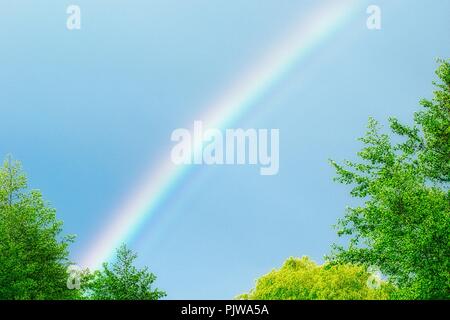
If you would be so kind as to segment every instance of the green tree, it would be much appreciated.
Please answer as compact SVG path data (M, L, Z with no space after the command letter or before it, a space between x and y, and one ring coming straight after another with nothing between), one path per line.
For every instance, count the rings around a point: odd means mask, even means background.
M62 222L56 219L56 213L42 197L41 193L37 190L28 191L26 177L21 168L20 163L8 157L0 169L0 299L68 299L77 298L77 292L68 290L67 286L68 246L73 240L72 236L61 237L62 227Z
M369 119L368 132L361 140L365 146L358 154L360 161L346 161L343 166L331 161L337 172L337 181L352 185L351 196L362 199L361 204L347 209L345 216L338 223L338 234L349 239L347 246L334 245L332 259L338 263L354 263L369 266L377 266L388 279L399 288L397 298L418 299L450 299L450 234L450 194L449 190L450 174L450 67L449 61L441 61L436 73L441 82L435 84L437 89L432 101L424 100L420 102L424 109L414 115L414 125L410 126L402 124L395 118L389 119L392 135L380 133L380 125L373 119Z
M258 279L256 282L256 287L246 294L238 296L238 299L263 300L350 300L387 299L393 287L383 281L375 275L367 272L363 267L352 265L332 265L330 264L318 265L307 257L300 258L289 258L279 270L274 270Z
M166 293L157 289L151 289L156 277L154 274L148 271L148 268L138 269L132 264L138 256L123 244L117 251L115 260L111 267L106 263L103 264L103 269L85 277L84 282L86 283L82 287L84 290L84 294L88 299L99 300L157 300L166 296Z

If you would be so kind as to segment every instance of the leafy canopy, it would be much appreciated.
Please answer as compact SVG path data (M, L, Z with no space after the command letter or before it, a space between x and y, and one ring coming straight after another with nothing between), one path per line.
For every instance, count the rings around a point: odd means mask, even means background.
M73 240L72 236L61 237L62 223L56 219L55 209L51 208L47 202L43 200L42 195L38 190L28 190L26 177L22 170L19 162L13 161L9 156L0 168L0 299L73 299L78 297L78 293L67 289L67 276L66 269L69 264L68 257L68 246Z
M99 300L157 300L166 296L166 293L157 289L153 289L152 286L157 277L154 274L148 271L148 268L138 269L133 265L134 261L138 256L123 244L117 251L115 261L111 266L104 262L102 270L96 271L92 274L85 276L83 288L84 294L88 299Z
M347 247L334 245L334 251L331 258L338 263L352 263L378 267L387 278L400 289L397 298L420 299L450 299L450 236L450 195L449 191L450 171L450 61L441 61L436 73L439 78L433 100L422 100L421 105L425 108L415 114L413 126L403 125L395 118L389 119L391 135L380 133L381 129L378 123L373 119L369 119L368 132L361 140L365 147L358 153L359 161L345 161L344 165L331 161L337 172L337 181L352 186L351 195L362 200L362 205L348 208L344 218L338 222L338 234L349 239Z
M353 265L332 265L328 264L322 265L318 265L307 257L300 258L289 258L279 270L274 270L258 279L256 283L256 287L246 294L237 297L241 299L262 300L354 300L377 299L387 299L393 288L380 279L372 279L375 275L368 273L364 268Z

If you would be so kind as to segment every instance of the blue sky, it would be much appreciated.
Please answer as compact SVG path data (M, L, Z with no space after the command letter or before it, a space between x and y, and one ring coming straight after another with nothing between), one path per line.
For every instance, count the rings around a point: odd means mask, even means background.
M131 191L144 172L156 164L171 143L170 134L174 129L190 125L214 97L218 95L249 65L275 43L298 18L307 14L322 1L279 0L215 1L201 0L109 1L12 1L0 0L0 157L10 153L24 164L31 187L38 188L57 210L66 233L78 234L70 256L75 262L82 256L92 240L111 221L111 213ZM138 265L147 265L158 276L157 285L168 292L168 298L230 298L251 288L256 278L281 264L289 256L308 255L320 263L336 237L332 226L351 202L346 188L332 182L334 174L327 161L354 157L360 146L356 139L363 134L368 116L384 121L393 115L409 123L421 97L431 97L436 57L449 58L450 2L445 0L381 1L366 2L382 8L382 30L367 30L365 7L309 56L291 68L290 72L258 100L248 115L235 123L236 128L280 128L280 170L277 176L260 176L254 166L204 166L195 169L158 212L155 218L141 226L139 234L128 245L139 253ZM82 29L75 31L66 30L66 7L71 4L79 4L82 14Z

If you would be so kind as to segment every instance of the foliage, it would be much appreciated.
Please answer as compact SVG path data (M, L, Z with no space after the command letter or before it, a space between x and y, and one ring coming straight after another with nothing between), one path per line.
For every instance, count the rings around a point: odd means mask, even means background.
M279 270L274 270L258 279L256 283L256 287L246 294L238 296L239 299L264 300L355 300L378 299L387 299L390 293L394 288L380 279L376 281L377 286L370 286L371 278L375 276L367 272L364 268L354 265L332 265L328 264L322 265L318 265L307 257L300 258L289 258Z
M0 299L70 299L77 298L77 292L68 290L66 284L67 278L66 269L68 265L68 246L73 240L73 236L68 236L61 239L62 223L56 219L56 212L42 199L42 194L37 190L28 191L26 177L21 168L20 164L9 157L0 169Z
M437 88L432 101L424 100L421 103L424 109L416 113L413 126L404 125L394 118L390 118L390 128L395 137L380 133L380 125L373 119L369 119L368 132L361 140L365 146L358 154L360 162L347 161L342 165L332 162L338 174L336 180L342 183L352 185L351 195L363 200L363 205L348 208L345 217L338 222L338 235L350 238L347 247L335 245L332 260L337 263L354 263L369 266L377 266L388 279L399 288L397 298L420 299L450 299L450 248L449 244L450 216L450 194L449 190L450 172L450 62L440 60L440 65L436 73L442 82L435 84Z
M102 269L84 277L83 282L86 282L82 287L85 295L88 299L99 300L157 300L166 296L166 293L157 289L151 289L156 277L154 274L149 272L147 266L142 269L138 269L132 264L138 256L123 244L117 251L115 262L110 267L108 263L104 263Z

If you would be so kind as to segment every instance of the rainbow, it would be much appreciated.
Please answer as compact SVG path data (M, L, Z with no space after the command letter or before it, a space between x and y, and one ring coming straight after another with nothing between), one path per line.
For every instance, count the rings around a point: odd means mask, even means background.
M255 103L261 96L282 79L294 65L304 59L323 42L334 34L360 7L361 0L332 0L327 1L308 15L307 19L303 19L292 28L287 36L278 43L249 70L245 72L213 103L207 108L208 112L195 118L203 121L205 127L220 128L227 128L238 121ZM138 185L124 202L111 216L111 221L95 238L92 245L85 250L86 254L80 261L81 266L93 269L99 268L102 262L109 260L117 247L122 243L131 241L143 223L157 212L161 205L168 199L175 188L181 184L192 166L176 166L168 159L162 159L160 166L152 167L143 177L142 183Z

